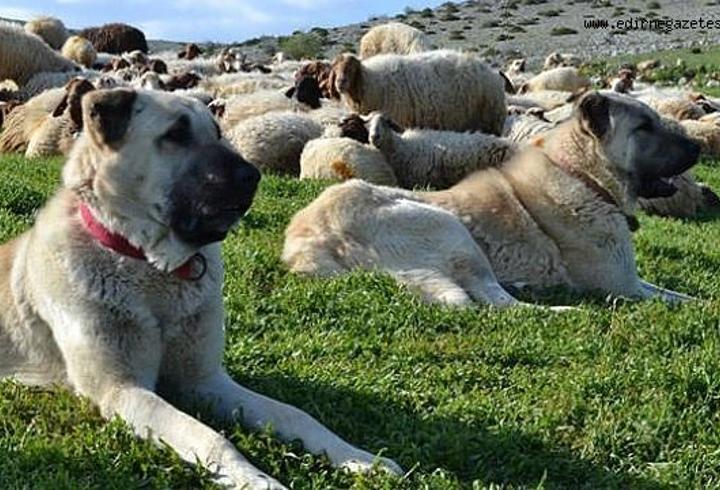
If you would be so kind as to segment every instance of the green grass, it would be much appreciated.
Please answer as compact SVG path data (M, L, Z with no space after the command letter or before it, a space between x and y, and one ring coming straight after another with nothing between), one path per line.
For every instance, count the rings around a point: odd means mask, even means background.
M720 80L720 47L716 46L709 47L673 49L654 52L630 55L621 55L590 63L581 70L587 74L598 74L604 76L616 76L619 67L624 63L637 63L651 59L660 60L662 68L654 70L646 76L646 81L669 85L675 85L683 77L692 79L693 87L711 96L720 97L720 87L706 87L705 83L711 79ZM684 62L682 66L675 65L679 58Z
M219 426L253 462L294 489L354 489L561 488L720 488L720 247L720 223L708 218L688 222L641 216L642 227L635 237L639 268L645 279L701 297L701 301L673 308L657 302L605 304L602 300L560 294L567 302L581 306L579 311L561 314L521 309L500 312L483 307L463 311L424 305L383 274L357 273L331 280L305 279L288 274L279 259L285 226L294 212L312 200L326 184L265 176L251 213L225 243L227 327L226 365L238 382L307 410L351 442L393 458L411 473L402 480L380 475L353 477L332 470L323 458L308 456L298 445L285 446L265 434L251 434L236 426ZM181 463L171 451L134 438L121 421L105 422L88 402L59 389L31 389L6 381L0 385L0 488L210 488L207 472ZM0 158L0 237L7 239L30 225L35 210L58 183L60 161L28 161L18 157ZM705 164L697 172L701 179L720 189L720 170Z

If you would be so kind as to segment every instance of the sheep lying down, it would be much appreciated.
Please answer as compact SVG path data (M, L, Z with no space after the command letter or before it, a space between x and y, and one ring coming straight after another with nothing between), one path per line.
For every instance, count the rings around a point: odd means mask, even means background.
M354 143L347 137L326 138L311 142L305 149L301 158L301 177L306 178L333 178L344 180L351 178L360 178L380 185L398 185L405 188L430 187L441 189L452 186L476 170L500 165L514 154L518 146L509 140L482 133L411 129L403 130L385 115L373 114L367 123L368 131ZM363 133L355 128L355 133Z

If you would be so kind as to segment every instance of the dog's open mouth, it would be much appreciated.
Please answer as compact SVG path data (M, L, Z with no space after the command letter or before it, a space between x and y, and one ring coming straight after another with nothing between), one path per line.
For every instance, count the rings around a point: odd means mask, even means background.
M638 193L639 197L648 199L653 198L663 198L670 197L678 191L678 188L675 183L678 176L674 176L670 177L660 177L648 180L643 180Z

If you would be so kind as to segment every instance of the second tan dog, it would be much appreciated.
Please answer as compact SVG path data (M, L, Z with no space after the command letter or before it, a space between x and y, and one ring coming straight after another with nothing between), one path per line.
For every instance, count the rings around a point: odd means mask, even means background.
M517 284L539 287L562 285L581 291L599 291L610 295L642 299L657 296L667 301L678 301L690 298L645 282L638 276L630 230L638 223L633 215L637 198L667 197L678 189L667 179L682 173L696 163L700 147L687 138L665 129L656 113L641 103L620 96L591 93L579 100L573 119L543 135L505 166L477 172L447 191L419 193L378 186L355 180L331 187L294 217L287 230L283 258L293 271L324 276L358 268L384 270L421 293L426 300L450 304L466 304L479 300L499 307L520 303L504 287Z

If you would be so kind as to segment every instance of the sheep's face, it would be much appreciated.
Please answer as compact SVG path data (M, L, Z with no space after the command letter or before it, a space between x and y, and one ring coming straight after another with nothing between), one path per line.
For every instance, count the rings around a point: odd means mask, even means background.
M523 57L519 59L515 59L511 60L507 67L507 72L513 74L525 72L526 66L526 61Z
M335 88L339 93L348 95L352 100L359 100L362 67L361 62L357 57L349 54L345 54L337 58L333 63L333 71L335 75Z
M633 99L619 95L593 92L581 98L577 107L578 119L582 128L596 138L613 171L627 184L634 195L645 198L668 197L678 190L672 182L672 178L686 171L696 163L700 150L700 146L679 132L666 126L655 111L644 104Z
M382 151L387 152L393 149L396 133L401 133L404 131L400 127L389 118L382 114L377 113L372 115L369 122L369 140L371 144Z

